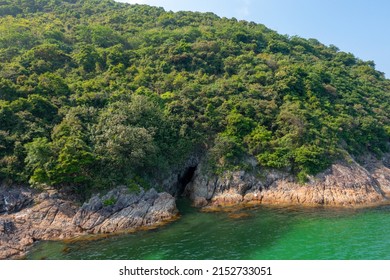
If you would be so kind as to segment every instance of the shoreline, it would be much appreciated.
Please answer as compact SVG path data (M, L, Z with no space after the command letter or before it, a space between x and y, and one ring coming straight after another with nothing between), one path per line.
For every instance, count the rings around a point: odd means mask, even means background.
M0 216L0 259L22 258L34 243L41 240L66 240L72 242L129 233L158 228L179 219L180 214L176 206L176 198L167 192L158 193L154 188L135 194L124 186L110 190L106 195L94 195L80 207L71 197L63 197L55 192L46 192L40 193L30 188L0 188ZM246 171L227 172L219 176L202 173L199 166L182 194L193 200L191 205L205 212L233 212L241 209L261 206L274 207L297 207L339 209L358 209L375 207L390 204L390 169L387 164L371 159L370 165L364 166L357 164L337 163L324 172L313 177L305 184L299 184L288 174L276 171L267 171L261 179Z
M146 231L160 228L165 226L180 219L181 215L179 211L168 218L148 225L124 229L111 232L104 232L90 233L86 231L81 232L75 228L65 230L68 231L68 237L61 234L47 238L37 239L30 239L29 242L20 242L18 252L12 251L12 246L8 247L8 254L6 253L7 249L4 246L4 242L0 240L0 249L2 249L3 254L0 259L24 259L29 250L39 241L61 241L69 244L76 242L99 240L125 234L129 234L142 231ZM223 212L231 213L233 215L241 210L261 207L280 208L290 208L301 207L309 209L327 209L331 210L344 209L357 209L374 208L383 205L390 205L390 199L384 198L383 200L373 203L349 205L312 205L297 203L280 203L282 202L265 203L255 200L242 202L234 204L218 205L210 205L199 208L193 205L191 206L199 209L199 211L208 213ZM20 212L6 215L0 215L0 221L12 219L12 216L20 216ZM236 218L242 218L240 214ZM28 207L25 211L31 210ZM37 206L40 204L32 206L32 208ZM20 241L24 241L22 237Z
M217 212L227 213L231 219L244 219L251 215L249 211L254 211L263 207L270 209L289 209L293 210L298 208L301 209L310 209L335 211L348 209L351 210L358 210L374 208L387 205L390 205L390 200L386 199L381 202L364 205L346 207L344 206L330 206L294 204L273 204L247 203L243 203L234 205L226 206L208 207L198 208L200 212L211 213L219 213ZM177 215L168 220L149 226L120 231L111 233L89 234L77 236L70 238L50 240L51 241L59 241L63 242L65 246L65 250L67 249L67 245L79 242L88 242L110 238L122 235L130 234L142 231L146 231L155 229L159 229L172 223L179 220L182 214L178 213ZM34 243L26 250L26 255L35 244ZM18 259L25 259L25 255L15 258ZM195 208L194 206L190 206Z
M126 188L120 187L112 190L103 196L96 195L81 206L76 206L74 202L62 199L46 193L35 194L28 197L30 202L28 206L12 213L0 214L0 259L15 259L22 258L35 242L49 240L76 240L80 238L101 238L108 235L121 234L144 230L154 229L177 220L180 216L176 207L175 198L166 192L158 193L153 189L143 191L139 194L130 193ZM106 201L116 201L108 206ZM24 197L19 195L19 199L23 201ZM15 190L11 190L13 195Z
M314 176L309 176L307 183L300 183L289 173L276 170L261 169L257 172L240 171L227 171L218 175L211 174L202 171L202 163L200 163L194 177L186 189L186 194L190 196L195 207L208 207L229 206L239 204L265 204L296 205L332 207L356 207L380 204L390 198L390 155L386 154L381 160L368 156L365 163L360 164L355 161L347 162L343 161L332 164L330 168Z
M384 200L372 203L353 205L335 206L337 205L324 205L316 204L318 205L299 204L277 203L263 203L256 201L243 202L241 203L230 205L211 205L199 208L193 205L191 206L197 208L202 212L208 213L221 212L232 212L254 208L264 207L271 208L298 208L296 207L307 209L316 209L337 210L352 209L350 210L359 209L367 209L374 208L382 206L390 205L390 198L385 198Z
M0 259L24 259L29 250L36 242L43 241L62 241L66 243L85 241L99 240L125 234L129 234L141 231L151 230L163 227L180 219L181 215L180 212L176 212L168 217L148 225L143 225L135 227L117 230L110 232L95 232L81 231L76 227L66 228L59 232L55 235L43 236L37 239L33 238L26 239L23 233L19 232L18 245L16 248L9 244L4 244L4 237L0 242L0 248L3 253L0 257ZM390 205L390 199L384 197L380 201L362 204L336 205L312 204L276 202L264 202L256 200L239 202L234 204L228 204L208 205L200 208L193 205L191 206L199 209L199 211L208 213L223 212L231 213L233 215L241 210L261 207L280 208L290 208L301 207L309 209L327 209L331 210L344 209L362 209L379 207L383 205ZM14 222L19 216L27 214L22 211L29 211L32 209L28 208L12 214L4 215L0 215L0 222L14 219ZM32 206L33 208L38 206L42 203ZM38 228L32 228L32 231L40 229ZM15 236L7 241L10 241L18 236ZM242 218L239 214L236 218ZM59 222L64 224L64 221ZM0 236L3 234L0 231ZM175 202L177 201L172 197Z

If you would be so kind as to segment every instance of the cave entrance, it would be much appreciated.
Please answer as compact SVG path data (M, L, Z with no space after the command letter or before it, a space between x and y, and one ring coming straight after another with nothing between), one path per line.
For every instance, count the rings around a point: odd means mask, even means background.
M178 197L183 195L186 187L192 180L194 176L197 166L191 166L186 169L182 176L179 175L177 188L176 195Z

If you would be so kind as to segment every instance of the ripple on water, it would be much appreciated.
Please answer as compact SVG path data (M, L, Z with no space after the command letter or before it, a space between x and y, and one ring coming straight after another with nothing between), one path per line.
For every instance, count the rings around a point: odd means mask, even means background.
M244 209L236 212L214 213L203 213L184 204L184 210L181 219L157 230L141 232L92 241L83 241L66 244L62 242L39 242L26 257L32 259L46 258L51 259L143 259L147 260L174 259L390 259L390 239L387 234L390 230L390 206L384 206L368 209L337 209L290 207L260 207L253 209Z

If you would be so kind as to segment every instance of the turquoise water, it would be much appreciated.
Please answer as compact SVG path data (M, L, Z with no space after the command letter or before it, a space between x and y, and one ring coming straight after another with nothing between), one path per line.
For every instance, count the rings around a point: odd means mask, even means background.
M36 244L26 258L30 259L140 259L144 260L175 259L276 259L284 260L331 259L341 260L346 259L390 259L390 205L366 209L335 209L292 207L267 207L263 206L249 209L242 209L235 212L203 213L189 206L188 201L183 200L178 202L182 215L179 220L161 228L153 230L89 241L81 241L72 243L56 242L41 242Z

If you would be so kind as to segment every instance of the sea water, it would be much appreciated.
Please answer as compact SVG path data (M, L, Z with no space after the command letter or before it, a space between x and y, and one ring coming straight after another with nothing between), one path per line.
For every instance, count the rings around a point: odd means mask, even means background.
M368 260L375 259L390 260L390 204L371 208L359 209L289 207L261 206L243 209L237 209L225 212L206 213L191 207L189 201L184 199L177 201L181 216L179 220L157 229L96 239L73 242L41 242L36 244L27 255L27 259L103 259L169 260L173 259L190 260L197 259L204 260L215 259L244 260L251 259L302 260L334 260L357 259Z

